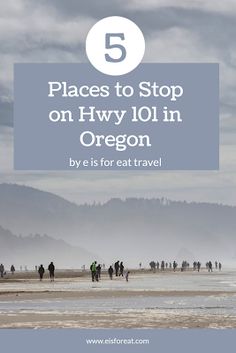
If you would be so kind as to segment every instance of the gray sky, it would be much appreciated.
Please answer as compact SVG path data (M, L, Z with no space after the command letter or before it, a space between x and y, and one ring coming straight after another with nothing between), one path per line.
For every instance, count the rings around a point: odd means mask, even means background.
M0 2L0 182L20 183L56 193L64 197L79 203L107 200L112 197L127 197L131 196L148 197L159 197L163 196L174 199L214 202L236 205L236 52L236 0L128 0L101 0L97 2L93 0L37 0L9 0ZM13 62L77 62L86 61L84 46L86 35L91 26L98 20L109 15L120 15L128 17L137 23L143 31L146 41L145 62L220 62L221 120L220 171L208 172L80 172L21 173L13 171Z

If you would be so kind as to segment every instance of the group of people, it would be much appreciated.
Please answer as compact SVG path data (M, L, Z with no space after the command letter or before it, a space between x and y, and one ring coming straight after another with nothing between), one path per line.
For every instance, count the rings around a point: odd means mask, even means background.
M90 265L90 269L93 283L96 279L97 283L100 279L101 277L101 265L96 263L98 262L96 261L95 261Z
M125 278L128 283L130 271L124 271L124 265L122 261L115 261L113 269L113 265L109 265L108 272L109 277L112 281L114 275L117 277L121 276ZM152 261L148 264L153 272L160 269L162 272L166 269L171 269L175 272L178 267L177 261L169 262L169 263L162 260L161 263ZM101 278L102 266L104 270L106 265L97 264L97 261L94 261L90 267L92 282L96 281L97 283ZM48 266L49 276L52 283L55 278L55 267L52 261ZM40 281L42 281L45 273L45 269L42 263L39 267L35 266L36 271L38 272ZM193 270L200 272L201 266L200 261L193 261ZM180 268L181 272L186 270L190 268L188 261L183 261ZM0 277L3 278L6 273L4 265L1 262L0 267ZM211 261L206 262L206 268L209 272L213 272L213 265ZM215 261L215 269L221 271L222 267L221 262ZM14 265L11 265L10 270L13 276L15 270ZM139 266L141 270L141 262Z
M52 261L48 266L49 275L51 282L53 282L55 278L55 267ZM39 275L40 281L42 281L44 276L45 270L43 265L41 264L38 269L38 273Z
M176 261L170 262L165 262L164 259L161 263L153 261L150 262L149 265L150 266L152 271L154 272L157 270L161 269L161 271L164 271L166 269L173 269L174 273L175 272L178 266L177 262ZM180 271L182 272L190 268L190 264L186 261L182 261L181 268L180 266ZM194 272L196 270L200 273L201 265L200 261L194 261L193 264L193 268ZM206 263L206 267L208 271L209 272L213 272L213 266L211 261L209 261ZM215 269L219 269L220 272L222 268L222 264L219 262L215 261Z
M193 270L196 271L196 269L199 273L201 268L201 263L198 261L194 261L193 266Z
M130 272L127 270L124 275L124 266L123 262L117 261L116 261L114 265L114 269L112 265L109 266L108 271L108 273L109 277L112 281L114 272L116 277L120 276L125 277L126 281L128 282ZM90 268L92 280L92 282L96 281L98 282L101 278L101 265L96 263L98 262L96 261L95 261L91 264Z
M209 261L206 263L206 267L208 270L208 272L213 272L213 265L211 261ZM215 262L215 269L219 269L220 272L222 268L222 265L219 261L219 264L216 260Z
M55 267L52 261L48 266L49 276L51 281L53 282L55 277ZM36 265L36 269L39 275L40 281L42 281L44 276L45 270L43 265L41 264L38 269ZM5 274L6 276L6 271L4 266L1 262L0 267L0 277L3 278ZM10 270L12 275L14 275L15 271L15 266L13 265L11 265Z
M4 265L1 263L0 266L0 277L3 278L6 273ZM13 276L13 273L14 275L15 269L14 264L13 266L12 264L10 270Z

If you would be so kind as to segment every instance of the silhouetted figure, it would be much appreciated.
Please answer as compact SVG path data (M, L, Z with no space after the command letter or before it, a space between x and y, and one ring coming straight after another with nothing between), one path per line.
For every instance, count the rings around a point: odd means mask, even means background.
M221 271L222 267L222 265L219 261L219 271Z
M212 266L212 262L210 260L208 263L208 272L213 272Z
M163 261L161 261L161 270L164 271L165 267L165 262Z
M166 269L168 268L168 264L167 261L165 265Z
M160 265L158 261L157 260L156 267L158 271L160 266Z
M42 281L45 271L45 270L42 264L39 266L39 267L38 271L40 279L40 281Z
M189 263L188 262L184 260L182 263L181 268L182 273L184 271L189 267Z
M197 267L197 262L195 260L193 263L193 270L195 271Z
M99 280L101 277L101 265L99 264L96 268L96 281L100 281Z
M14 265L11 265L10 272L11 270L12 275L14 275L15 269Z
M124 266L122 261L120 264L120 269L119 276L122 276L123 278L124 272Z
M54 281L55 273L55 267L53 263L54 262L51 262L48 267L49 272L49 276L52 283Z
M113 273L114 271L111 265L108 270L108 273L111 280L112 280L113 276Z
M119 261L117 261L117 263L116 261L114 265L115 269L115 274L117 278L119 271L120 264L119 266Z
M91 264L90 268L92 280L92 282L94 282L96 277L96 266L97 262L95 261Z
M215 269L219 268L218 267L218 263L219 262L215 261Z
M3 264L0 264L0 274L1 278L3 278L5 269Z
M149 264L151 268L152 271L155 272L156 264L154 261L151 261Z
M178 265L177 264L175 260L173 263L173 267L174 273Z
M142 263L140 261L139 266L140 271L142 268Z
M128 282L129 278L129 276L130 272L128 271L126 271L125 276L126 282Z
M200 272L201 264L198 260L197 264L197 268L198 272Z

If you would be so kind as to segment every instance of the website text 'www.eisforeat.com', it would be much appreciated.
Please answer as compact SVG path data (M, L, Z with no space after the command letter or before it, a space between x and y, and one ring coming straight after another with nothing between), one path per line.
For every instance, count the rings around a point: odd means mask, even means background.
M86 339L86 344L91 345L146 345L150 344L149 339L143 339L125 338L121 338L113 337L115 338L99 339Z

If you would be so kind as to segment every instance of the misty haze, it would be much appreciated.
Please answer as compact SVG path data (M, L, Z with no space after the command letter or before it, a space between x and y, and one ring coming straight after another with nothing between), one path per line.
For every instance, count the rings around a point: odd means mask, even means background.
M192 203L172 201L165 199L146 199L130 198L125 200L113 199L103 204L83 205L77 205L53 194L28 187L11 184L0 184L0 237L1 241L0 256L1 261L8 267L13 263L18 267L27 265L30 269L43 262L54 261L57 267L64 268L80 268L85 264L87 269L91 262L96 259L100 262L109 265L119 259L123 260L127 266L138 267L140 261L146 268L151 260L179 261L185 260L191 263L200 260L203 264L210 259L220 261L225 265L233 266L236 258L235 246L236 212L236 207L206 203Z

